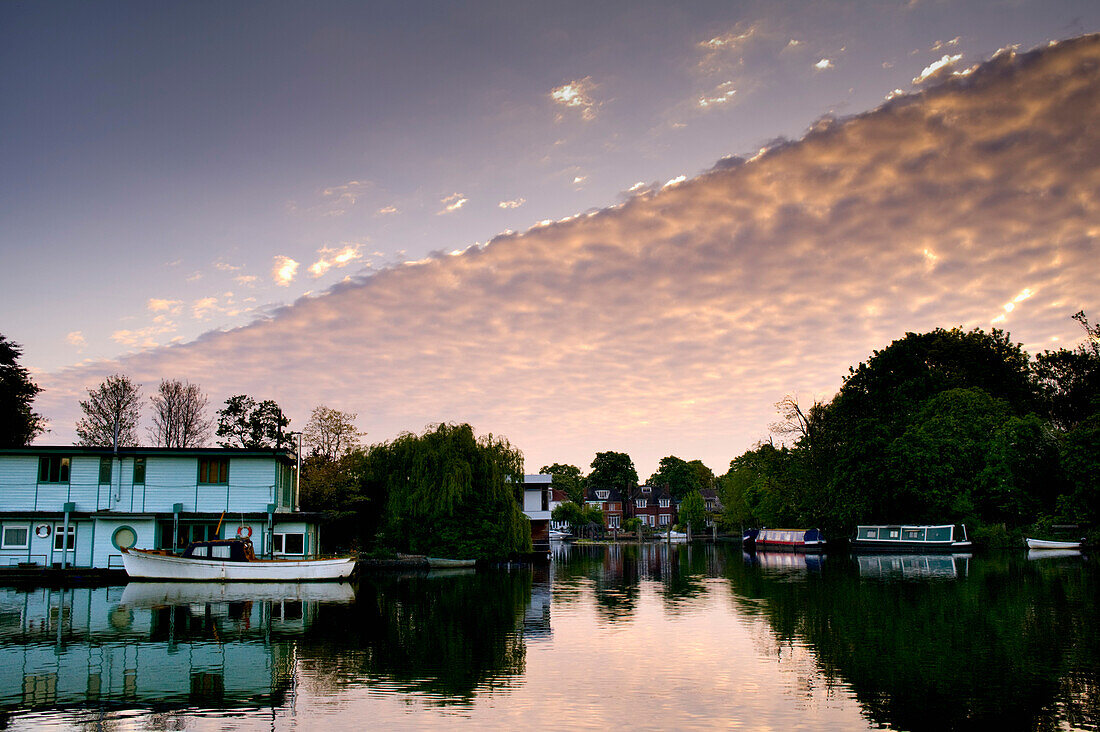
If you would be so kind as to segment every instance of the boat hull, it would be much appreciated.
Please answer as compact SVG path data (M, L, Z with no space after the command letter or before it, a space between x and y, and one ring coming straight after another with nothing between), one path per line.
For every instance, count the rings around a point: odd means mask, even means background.
M886 540L872 541L862 541L857 539L850 542L850 550L854 552L918 553L965 553L972 549L972 543L968 541L960 542L911 542L899 541L895 542Z
M302 560L262 560L243 562L178 557L131 549L123 554L123 563L129 578L137 580L208 581L231 582L293 582L339 580L348 578L356 566L354 558Z
M1036 550L1065 550L1080 549L1082 542L1078 541L1053 541L1028 538L1026 540L1029 549Z

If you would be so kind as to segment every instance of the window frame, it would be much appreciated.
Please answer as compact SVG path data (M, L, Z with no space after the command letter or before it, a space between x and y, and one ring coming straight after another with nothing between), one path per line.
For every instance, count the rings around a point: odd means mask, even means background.
M135 457L133 462L132 483L135 485L144 485L146 481L147 462L145 457ZM140 480L139 477L139 465L140 467Z
M636 499L636 508L641 509L646 509L648 506L648 500L643 498L638 498L640 499Z
M30 545L31 528L31 524L13 523L5 523L0 529L0 549L28 549ZM23 544L9 544L7 540L7 533L11 529L15 530L22 529L27 533Z
M39 457L38 484L59 485L69 484L71 478L72 458L67 455L43 455ZM58 470L57 471L58 479L54 480L49 477L53 474L53 461L57 461ZM43 476L43 465L48 465L45 479Z
M117 549L121 551L122 548L118 541L118 537L121 532L129 530L133 534L134 540L133 544L129 545L127 549L131 548L136 545L139 537L138 533L132 526L126 525L121 525L116 527L111 536L111 544Z
M56 524L54 528L54 533L53 550L56 552L75 552L75 544L77 536L77 528L75 523L70 522L68 526L68 540L63 540L65 533L65 524ZM62 546L57 545L61 542Z
M198 466L197 485L228 485L229 481L229 457L223 457L221 458L198 458ZM210 468L216 465L219 466L217 480L210 480ZM220 468L224 466L224 473Z
M101 457L100 460L98 481L100 485L111 485L113 476L113 457Z
M286 556L305 556L305 532L284 531L274 533L272 539L272 548L273 554L278 554ZM298 537L301 541L301 552L296 552L288 551L287 543L287 537Z

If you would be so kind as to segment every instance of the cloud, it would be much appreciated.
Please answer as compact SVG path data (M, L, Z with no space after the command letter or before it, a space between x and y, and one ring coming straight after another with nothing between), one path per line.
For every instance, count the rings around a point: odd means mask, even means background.
M83 331L74 331L67 334L66 340L69 344L81 349L86 345L86 340L82 332ZM78 352L82 352L79 349Z
M131 330L127 329L113 331L111 336L112 340L122 345L139 348L153 348L160 345L155 336L175 332L176 328L174 324L167 322L161 324L157 324L144 328Z
M462 208L469 200L459 193L454 193L440 200L440 202L445 207L436 213L441 215L453 212Z
M698 105L700 108L707 109L720 105L725 105L733 99L737 92L733 87L733 81L727 81L717 86L711 96L703 96L699 98Z
M956 37L948 41L942 41L938 40L928 49L932 52L938 52L948 47L953 47L958 45L962 37Z
M281 286L289 286L296 276L299 265L299 263L291 258L283 255L279 255L274 258L274 262L272 270L272 276L276 285Z
M273 398L301 425L315 404L339 402L344 409L370 415L368 430L380 441L438 420L461 420L508 439L525 453L528 467L558 462L586 465L597 450L626 450L645 474L666 454L699 459L721 473L730 459L766 435L776 401L787 393L832 394L849 368L908 331L954 326L986 328L997 313L1011 318L1011 336L1033 352L1058 338L1068 346L1081 336L1069 314L1100 311L1095 268L1100 240L1100 37L1089 37L1028 54L1004 53L965 78L950 78L852 118L817 125L801 140L771 144L751 161L731 157L703 175L580 217L502 236L453 256L441 255L354 278L234 330L209 332L195 341L46 375L37 406L57 426L50 439L64 441L82 388L120 370L147 384L175 374L204 384L215 403L237 392Z
M595 118L598 105L592 95L597 85L592 81L591 77L587 76L581 79L574 80L551 90L550 97L557 104L564 107L579 110L584 120L591 120Z
M234 265L223 261L219 261L215 262L214 266L217 270L230 272L239 270L244 267L240 265Z
M574 185L580 185L584 183L587 179L587 175L581 176L583 175L578 175L573 178L572 183Z
M915 77L912 81L913 84L919 85L948 73L953 70L954 64L962 58L962 54L948 55L945 54L941 59L930 64L924 68L919 76Z
M823 58L814 64L814 68L821 70L825 70L834 68L834 64L831 60L826 58Z
M240 275L235 277L234 276L234 281L239 284L246 286L253 286L257 282L259 278L254 275Z
M515 209L520 207L526 202L525 198L520 197L515 199L507 200L503 200L498 203L499 208L504 209Z
M319 259L308 268L311 275L316 278L323 275L332 268L341 268L362 258L360 251L360 244L349 243L345 242L343 247L339 249L324 247L318 250Z
M398 213L398 208L393 205L388 205L377 210L378 215L387 215L394 214Z
M178 300L155 298L149 298L146 305L148 311L156 313L178 313L182 305L182 301Z

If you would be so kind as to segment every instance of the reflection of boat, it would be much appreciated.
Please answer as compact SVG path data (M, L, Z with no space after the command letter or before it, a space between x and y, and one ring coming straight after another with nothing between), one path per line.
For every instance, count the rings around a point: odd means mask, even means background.
M1080 549L1082 541L1055 541L1027 538L1026 540L1028 548L1032 550L1071 550Z
M476 559L454 559L427 557L426 560L430 569L445 569L468 568L476 567Z
M762 549L796 551L814 551L824 549L826 543L819 529L762 529L758 531L755 540L755 548Z
M256 558L250 540L238 538L191 543L180 557L166 551L154 550L122 549L123 562L127 573L132 579L155 579L203 581L303 581L344 579L350 575L355 565L355 558L347 557L331 559L282 559L264 560Z
M1061 558L1080 557L1084 556L1080 550L1076 549L1029 549L1027 556L1028 560L1049 559Z
M958 577L961 569L965 574L971 554L876 554L874 555L856 555L856 559L861 577L876 578L927 579L935 578L950 579Z
M807 554L802 552L780 551L775 552L767 551L757 551L752 554L743 555L751 562L770 572L797 572L820 571L825 556L818 554Z
M970 549L971 545L964 525L884 525L870 526L860 525L851 544L852 551L881 551L896 552L900 551L929 552L944 551L953 552Z
M303 601L349 603L354 600L354 592L348 583L327 583L252 582L244 583L225 582L209 583L142 582L130 582L124 589L119 604L129 607L159 607L163 606L252 601Z

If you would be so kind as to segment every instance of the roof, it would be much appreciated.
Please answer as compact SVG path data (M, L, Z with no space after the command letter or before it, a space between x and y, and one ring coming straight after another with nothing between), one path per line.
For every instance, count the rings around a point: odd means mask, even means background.
M187 457L198 456L243 457L271 457L279 459L293 460L293 453L286 449L260 449L213 447L185 448L139 447L119 447L117 455L125 457L146 456ZM116 454L110 446L99 447L74 445L62 446L30 445L32 446L0 448L0 455L47 455L52 454L112 456Z
M588 501L601 501L603 500L619 502L623 500L621 492L618 489L614 488L609 489L609 496L605 499L601 499L597 497L595 488L590 488L586 491L585 500Z

